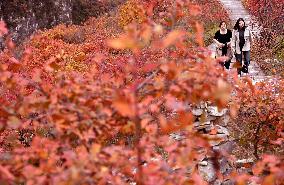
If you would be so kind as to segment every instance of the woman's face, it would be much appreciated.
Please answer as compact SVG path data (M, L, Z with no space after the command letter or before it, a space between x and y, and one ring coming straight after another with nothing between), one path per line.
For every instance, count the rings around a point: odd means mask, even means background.
M227 23L223 22L220 27L223 31L224 30L226 29L226 24Z
M244 21L240 20L239 23L239 27L242 28L244 27Z

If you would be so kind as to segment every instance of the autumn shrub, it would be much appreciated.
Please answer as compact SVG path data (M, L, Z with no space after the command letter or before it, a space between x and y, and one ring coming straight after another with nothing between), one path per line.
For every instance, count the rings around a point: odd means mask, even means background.
M231 128L233 131L234 137L240 147L236 153L239 158L253 158L254 161L258 161L252 167L252 174L258 177L257 181L266 184L281 184L283 181L283 161L284 149L283 151L284 141L283 134L284 129L283 114L284 116L283 107L283 79L273 78L257 83L253 85L250 79L246 78L243 82L238 83L238 87L236 89L236 94L235 99L237 99L236 104L239 110L237 115L233 120L233 127Z
M137 160L135 147L139 147L139 164L146 159L149 165L143 168L144 179L149 178L149 184L153 184L158 179L162 185L166 182L184 182L186 178L175 174L164 180L158 177L168 173L165 161L165 168L155 161L151 162L152 157L160 157L152 149L157 145L162 147L169 152L185 154L182 158L186 159L187 153L191 150L185 142L183 146L178 147L165 136L160 133L156 122L160 119L163 132L167 133L179 128L186 127L190 122L192 115L181 110L179 118L175 118L179 124L170 123L168 127L164 117L160 113L159 105L164 101L168 101L168 109L176 108L171 106L171 101L175 101L175 96L179 97L180 101L188 99L178 92L187 92L179 87L188 83L192 89L199 83L201 88L206 88L210 91L216 91L223 92L225 81L221 79L212 81L210 85L203 85L204 79L209 78L212 74L206 75L209 63L199 63L198 68L204 70L201 76L187 76L185 73L183 78L177 74L186 69L197 70L191 67L194 62L183 62L178 66L174 63L164 63L161 67L160 74L149 83L140 98L130 89L136 88L136 83L143 79L136 75L138 68L126 65L120 73L115 74L106 72L102 69L93 66L88 73L74 73L56 72L54 78L55 83L51 85L41 80L41 73L34 73L30 78L15 74L12 80L28 80L24 86L10 86L18 89L17 96L24 101L16 101L18 106L8 105L11 112L1 109L3 115L2 119L8 118L5 122L8 128L29 129L35 128L39 129L45 126L51 128L53 137L47 138L37 134L33 138L28 148L18 145L8 153L9 159L0 162L8 171L1 173L1 179L18 183L26 182L31 184L48 182L52 183L75 184L79 182L84 183L105 183L110 182L123 185L125 181L139 181L140 178L136 177L131 172ZM141 124L141 141L132 148L122 145L105 147L102 145L105 140L119 131L125 133L136 133L134 128ZM182 170L178 173L183 174L186 169L182 160L177 162L175 155L171 155L168 160L172 167L178 165ZM187 93L191 96L188 101L200 101L194 96L203 97L193 90ZM43 69L50 71L57 70L56 66L50 64ZM22 94L28 86L35 88L30 94ZM157 69L155 64L141 69L147 71ZM160 90L168 95L164 98L158 94ZM196 163L191 163L189 158L187 164L193 168ZM194 137L186 142L191 142L195 137L189 133L189 138ZM204 94L204 98L216 99L213 95L208 97ZM197 80L196 84L189 84L193 80ZM159 174L151 169L158 168ZM174 81L181 79L180 84ZM217 79L218 75L217 69L215 73ZM132 107L137 107L137 113ZM17 169L12 168L17 164ZM49 174L53 174L49 180ZM129 62L135 58L131 57ZM25 173L31 171L36 173ZM150 84L155 82L155 86ZM161 63L158 59L157 64Z
M198 20L203 26L205 31L204 40L205 44L208 45L212 43L212 39L216 31L218 30L220 21L227 21L229 26L229 17L226 11L219 1L214 0L209 2L207 1L200 1L190 0L188 6L178 7L175 1L164 0L159 2L158 4L153 1L151 5L153 18L155 21L166 26L172 27L174 23L176 27L180 26L184 28L188 26L189 30L188 21L195 17L193 20L195 20L197 15ZM143 2L139 7L137 1L133 0L127 2L119 8L119 25L122 27L129 24L133 21L140 23L146 20L146 19L151 13L149 14L150 11L147 12L145 8L143 10Z
M207 138L196 133L193 128L193 123L197 118L192 115L193 107L203 102L208 102L221 108L227 107L232 89L228 81L228 75L219 64L219 59L212 59L207 48L203 47L203 28L194 15L186 24L190 29L183 29L176 20L172 22L173 27L155 22L151 18L140 24L129 24L123 33L119 28L117 16L91 19L84 24L85 40L81 43L69 43L64 40L64 31L72 33L73 27L58 27L35 36L26 46L26 50L20 59L13 58L13 47L8 47L0 54L1 92L0 117L1 127L0 184L127 184L131 183L144 184L207 184L198 173L198 162L209 156L216 160L223 155L212 150ZM181 131L185 139L178 141L169 138L169 134ZM130 136L129 144L120 139L116 142L108 142L120 135ZM193 7L190 1L177 1L177 10L184 6ZM82 70L67 67L73 62L83 65ZM153 4L149 3L142 4L149 14ZM232 174L232 178L240 182L245 178ZM273 165L273 175L281 167ZM0 33L7 30L0 26ZM214 169L219 172L217 164ZM276 159L273 164L278 164ZM244 180L250 180L251 176Z
M201 7L201 13L199 17L200 22L202 22L205 29L205 33L204 37L205 44L208 45L212 43L212 40L216 31L219 29L219 23L222 21L226 21L229 29L231 28L230 20L227 11L220 2L215 0L211 1L201 0L202 1L197 0L196 3L198 5Z
M58 25L51 30L47 31L42 35L44 35L51 39L60 39L67 43L72 44L80 44L84 42L85 38L85 29L80 26L76 26L72 25L68 26L64 25Z
M283 89L280 87L283 86L283 81L278 79L273 79L269 81L262 82L250 87L249 83L245 85L239 87L239 93L236 97L240 98L239 99L239 113L235 120L237 124L237 129L239 130L234 133L240 134L236 137L244 148L249 149L256 158L258 158L263 154L268 153L281 156L283 153L283 147L281 150L281 144L277 146L271 143L281 137L281 133L283 132L283 114L284 116L282 103L283 101Z
M283 44L284 34L283 36L284 31L283 24L284 19L284 15L283 10L284 6L282 1L274 0L270 0L266 1L262 0L258 1L254 0L244 0L244 4L259 23L261 27L259 38L256 39L255 45L252 51L253 52L253 56L265 72L270 75L275 74L283 75L284 68L283 61L284 46ZM279 61L274 61L275 58ZM271 60L265 60L269 58Z
M118 19L119 23L119 26L123 27L133 22L140 23L142 23L146 18L143 8L139 2L140 1L134 0L128 0L126 3L119 7L118 13L119 15Z
M1 96L1 131L13 130L14 137L2 136L10 140L1 140L1 146L11 146L1 154L8 156L1 163L1 183L16 183L39 184L45 183L58 184L104 184L108 183L121 184L135 181L142 184L146 179L149 184L182 183L188 181L196 182L201 180L196 170L197 160L211 151L198 152L192 149L197 145L209 149L209 145L204 138L195 135L192 131L191 123L194 119L188 104L197 104L201 101L208 100L223 108L228 100L214 92L225 95L230 93L230 88L220 66L207 55L209 50L191 46L190 41L196 45L203 45L202 34L192 37L202 27L197 23L188 23L197 28L191 35L183 29L163 31L163 27L152 22L141 24L131 24L126 28L126 32L118 36L116 29L110 28L112 19L97 19L87 21L85 29L85 41L81 44L67 42L64 38L66 34L76 32L75 28L61 26L34 36L26 46L26 51L20 60L13 58L12 48L7 48L1 55L1 93L8 94L13 97ZM119 142L114 145L107 145L106 142L118 133L134 135L133 146ZM169 139L167 134L183 128L188 139L178 143ZM73 69L69 70L68 65L73 62L88 66L82 70ZM166 162L156 148L173 154L168 156ZM192 177L189 181L184 174L188 173L190 167ZM170 173L174 167L180 169L174 173ZM141 166L145 160L148 166ZM97 32L91 29L95 27Z

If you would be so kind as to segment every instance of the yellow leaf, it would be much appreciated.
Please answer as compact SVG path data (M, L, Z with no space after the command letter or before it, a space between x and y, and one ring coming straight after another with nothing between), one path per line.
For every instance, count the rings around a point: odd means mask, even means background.
M91 147L91 150L90 150L92 157L96 158L97 154L101 151L101 145L97 144L93 144Z

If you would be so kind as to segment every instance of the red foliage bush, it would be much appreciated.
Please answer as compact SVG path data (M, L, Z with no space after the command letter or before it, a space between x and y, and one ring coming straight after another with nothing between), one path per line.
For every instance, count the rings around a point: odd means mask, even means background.
M270 74L279 74L283 76L284 67L283 63L284 55L283 57L284 49L284 36L283 34L284 30L283 26L284 18L284 4L282 0L245 0L244 3L245 5L260 24L261 28L260 33L260 37L254 45L253 52L254 56L257 60L259 64L266 73ZM265 61L268 58L272 60ZM272 59L278 59L278 62Z
M0 178L1 184L118 184L126 184L132 182L140 184L206 184L199 175L197 168L198 162L206 156L217 156L208 143L207 139L192 131L195 118L192 113L192 108L201 102L208 101L220 108L227 106L232 88L228 83L227 75L217 61L210 58L208 49L203 48L202 26L195 20L195 16L191 15L192 19L187 22L188 30L178 26L177 15L178 14L166 14L174 20L171 25L163 26L150 18L140 24L131 24L126 27L124 32L120 34L117 17L103 17L89 20L84 26L74 27L60 26L36 36L26 46L25 54L18 60L13 57L13 48L9 47L0 55L1 93L9 96L1 96L0 114L1 130L1 147ZM125 145L124 141L120 140L111 145L108 140L121 133L128 136L131 144ZM167 134L182 130L186 139L179 141L171 140ZM159 1L143 2L147 15L159 5ZM65 39L82 30L84 37L83 43ZM183 7L193 7L190 1L176 1L178 10ZM164 21L164 17L161 15L154 18ZM242 180L240 176L236 180Z

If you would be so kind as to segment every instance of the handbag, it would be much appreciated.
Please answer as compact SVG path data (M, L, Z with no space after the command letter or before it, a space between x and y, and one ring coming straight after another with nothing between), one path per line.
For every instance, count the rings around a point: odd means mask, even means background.
M234 56L233 53L232 48L230 47L228 47L226 56L228 57L228 60L232 60L233 56Z
M229 46L228 48L227 46L227 51L226 55L228 58L227 62L228 61L231 60L233 58L233 54L231 46ZM222 55L222 47L220 47L216 46L216 58L219 57L223 56Z
M216 58L223 56L222 55L222 47L220 47L216 46L216 55L215 53Z

